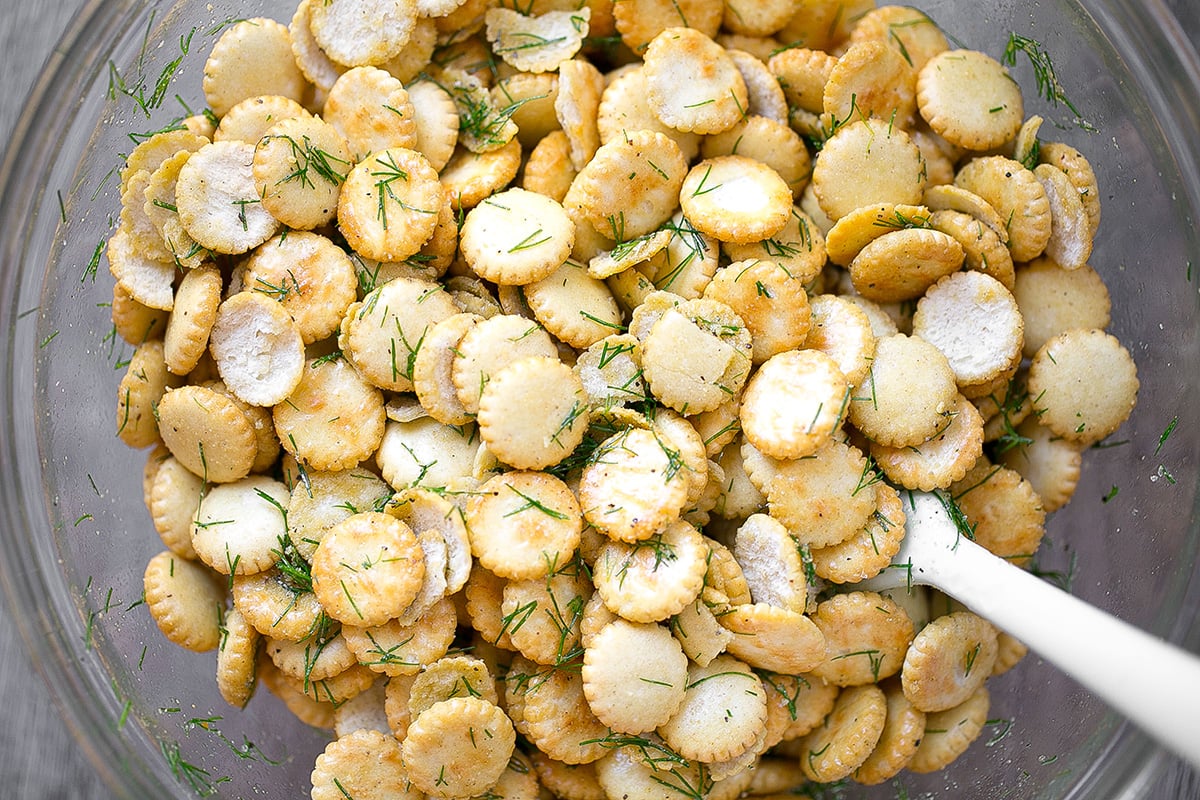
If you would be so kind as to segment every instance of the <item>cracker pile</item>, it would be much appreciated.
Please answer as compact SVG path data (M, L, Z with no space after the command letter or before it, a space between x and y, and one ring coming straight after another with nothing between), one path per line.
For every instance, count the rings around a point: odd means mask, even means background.
M165 636L186 649L216 652L216 682L232 706L243 707L261 684L306 723L336 733L312 769L312 797L551 797L580 800L772 796L847 778L869 785L946 766L977 737L989 712L986 679L1018 662L1024 646L969 611L920 589L877 595L854 586L886 569L904 534L906 489L937 490L958 508L977 542L1021 564L1038 549L1046 515L1071 499L1085 450L1127 419L1139 389L1133 359L1108 332L1109 294L1088 261L1100 216L1097 180L1081 152L1038 138L1038 118L1025 119L1020 89L990 55L955 48L921 11L862 2L580 0L302 0L288 25L260 18L232 24L213 46L203 74L210 110L138 145L123 168L120 225L108 243L116 331L137 348L118 390L117 433L128 446L147 449L145 500L166 548L145 568L146 604Z

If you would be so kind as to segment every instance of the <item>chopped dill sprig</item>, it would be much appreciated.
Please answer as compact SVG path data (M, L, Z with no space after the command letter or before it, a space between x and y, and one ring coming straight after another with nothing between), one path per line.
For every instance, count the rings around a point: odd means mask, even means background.
M1076 551L1071 549L1068 563L1065 569L1054 570L1041 567L1036 560L1029 567L1030 573L1051 583L1066 592L1070 592L1072 587L1076 571L1078 555Z
M506 486L509 489L524 501L524 504L506 513L502 516L507 517L515 515L531 509L535 509L556 520L565 520L569 519L569 515L550 507L533 497L522 492L513 485L509 484Z
M1016 65L1018 53L1024 53L1029 60L1033 70L1038 94L1054 106L1065 105L1075 117L1074 123L1084 130L1095 133L1097 129L1085 120L1079 110L1067 96L1065 90L1060 81L1050 55L1041 43L1033 39L1011 31L1001 59L1001 64L1011 67Z
M920 212L909 216L897 208L893 211L892 215L875 220L873 226L898 230L912 228L930 228L930 217L928 212Z
M170 742L163 740L160 744L160 749L173 775L179 780L187 784L196 795L203 798L213 796L217 793L219 785L230 781L229 777L214 778L209 770L191 763L183 757L178 742Z
M1155 457L1159 454L1167 440L1175 429L1178 423L1178 416L1175 416L1166 427L1160 436L1154 452Z
M348 171L352 164L314 145L308 136L302 136L302 143L296 141L294 137L285 135L273 135L264 137L260 144L262 146L271 140L283 140L289 145L295 166L292 172L280 179L278 183L298 182L304 187L315 188L315 181L310 176L310 172L331 185L340 186L346 179Z
M107 243L107 237L102 237L96 246L80 278L81 283L90 279L93 283L97 276L99 264Z
M294 594L304 594L312 591L312 585L311 566L299 551L289 533L277 537L278 547L271 550L271 554L276 558L275 568L281 575L283 584Z
M954 526L958 536L964 536L971 541L975 541L975 525L970 522L954 498L947 492L936 488L932 493L940 502Z

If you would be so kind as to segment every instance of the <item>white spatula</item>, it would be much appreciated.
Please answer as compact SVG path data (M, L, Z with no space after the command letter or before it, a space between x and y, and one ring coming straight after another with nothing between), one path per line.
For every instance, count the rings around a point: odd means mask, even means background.
M891 566L877 576L854 587L874 591L893 590L912 584L928 585L941 590L1024 643L1195 766L1200 768L1200 658L1145 632L1094 607L1002 559L964 536L952 519L945 503L936 494L903 494L907 518L905 539Z

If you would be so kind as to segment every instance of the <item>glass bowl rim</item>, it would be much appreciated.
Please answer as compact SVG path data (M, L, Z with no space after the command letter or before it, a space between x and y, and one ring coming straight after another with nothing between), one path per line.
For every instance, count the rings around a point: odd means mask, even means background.
M37 496L48 502L41 492L22 491L7 481L0 481L0 543L19 558L6 558L0 568L0 586L27 653L73 737L108 788L124 797L159 796L178 787L159 783L155 770L117 771L130 756L120 737L112 736L111 721L95 704L96 692L105 688L96 676L78 676L77 642L70 638L59 615L79 611L65 602L58 605L31 603L30 596L50 597L50 587L62 579L53 561L25 560L46 552L22 536L45 528L45 505L30 508L27 498ZM56 137L35 137L34 130L60 130L70 116L72 104L61 102L84 76L92 74L106 61L108 54L86 44L103 42L125 29L146 9L164 0L87 0L55 46L29 92L0 162L0 189L9 200L0 211L0 218L16 223L9 231L25 231L37 224L40 196L13 191L30 168L45 169L55 150ZM0 449L4 463L20 463L20 447L32 440L32 410L27 398L17 392L31 389L35 338L29 325L18 325L23 312L16 307L26 247L25 236L9 235L0 246L0 294L13 301L0 307L0 317L4 322L4 358L22 371L6 383L2 401L9 411L26 410L28 416L9 413ZM1200 56L1163 0L1141 0L1135 4L1118 0L1077 0L1090 11L1104 10L1106 22L1123 30L1158 35L1172 46L1161 69L1200 99ZM1116 736L1121 752L1106 764L1098 764L1084 782L1093 784L1098 775L1121 790L1119 797L1136 797L1168 763L1167 754L1131 727ZM1200 141L1200 110L1176 101L1173 110L1179 115L1190 114L1188 121L1173 116L1159 121L1191 129L1191 142ZM1171 633L1171 639L1194 649L1200 644L1200 614L1195 620L1180 620ZM1200 175L1200 146L1173 153L1187 174ZM1200 608L1200 580L1194 571L1186 593L1193 607ZM1191 207L1200 212L1200 184L1188 187ZM26 477L23 487L41 483L40 470L33 481ZM1175 101L1179 87L1169 86ZM14 568L13 563L32 565L25 569ZM68 57L83 51L88 58ZM1177 141L1188 141L1175 130Z

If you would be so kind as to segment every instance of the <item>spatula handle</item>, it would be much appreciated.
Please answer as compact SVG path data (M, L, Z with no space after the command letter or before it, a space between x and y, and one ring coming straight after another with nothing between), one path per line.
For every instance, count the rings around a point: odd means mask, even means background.
M1200 768L1200 658L1108 614L995 555L958 533L939 499L931 495L914 495L913 506L906 501L914 582L936 587L1021 641L1191 763Z

